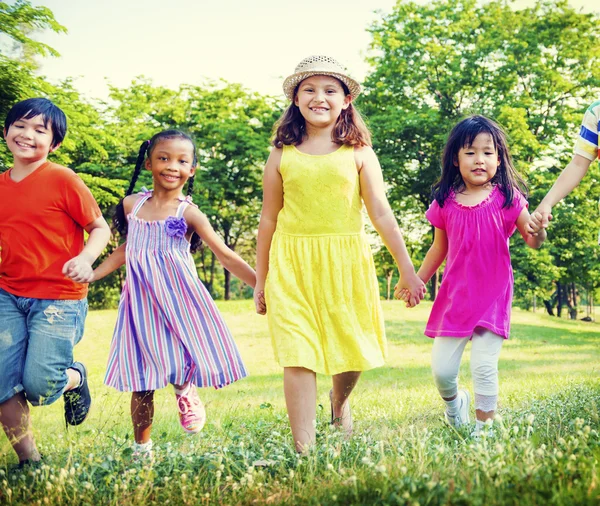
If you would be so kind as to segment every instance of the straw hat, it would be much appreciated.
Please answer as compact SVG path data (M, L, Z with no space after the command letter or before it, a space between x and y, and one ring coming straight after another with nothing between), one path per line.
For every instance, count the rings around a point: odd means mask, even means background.
M294 73L285 79L283 85L283 89L286 97L292 101L294 98L294 91L299 83L309 77L316 75L324 75L334 77L346 85L353 100L361 93L361 87L359 83L348 75L348 73L342 65L334 59L327 56L320 55L316 56L310 56L301 61L297 66Z

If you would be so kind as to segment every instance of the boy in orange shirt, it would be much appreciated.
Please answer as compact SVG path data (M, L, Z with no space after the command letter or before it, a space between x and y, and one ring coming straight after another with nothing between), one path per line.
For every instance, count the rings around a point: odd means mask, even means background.
M110 230L91 192L72 170L47 161L48 154L59 147L66 133L67 126L64 112L47 99L35 98L17 103L8 113L4 127L4 137L13 156L13 167L0 175L0 362L3 366L0 376L0 422L19 459L20 466L40 459L30 428L29 403L35 406L51 404L62 395L65 401L65 415L67 424L78 425L86 418L91 403L86 368L79 362L73 362L73 347L82 337L87 308L87 282L91 279L93 263L105 247L110 237ZM84 229L90 235L84 247Z

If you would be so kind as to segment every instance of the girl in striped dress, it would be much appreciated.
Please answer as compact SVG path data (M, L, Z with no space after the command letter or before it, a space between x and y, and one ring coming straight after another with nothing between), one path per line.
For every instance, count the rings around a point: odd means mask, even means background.
M144 454L151 450L151 433L154 391L173 383L182 427L187 433L198 433L202 428L206 419L204 407L197 394L196 387L221 387L247 376L246 371L232 337L208 292L199 279L190 250L194 251L202 240L215 254L224 267L250 286L255 287L255 272L246 262L226 246L214 231L205 215L193 204L190 197L197 163L195 144L190 137L176 130L166 130L155 135L141 146L134 173L125 197L116 209L113 226L128 240L94 271L94 280L98 280L125 264L127 280L121 296L116 325L111 346L105 382L118 390L132 392L131 413L136 444L135 454ZM131 195L143 165L153 173L153 190ZM188 181L188 198L183 197L182 189Z

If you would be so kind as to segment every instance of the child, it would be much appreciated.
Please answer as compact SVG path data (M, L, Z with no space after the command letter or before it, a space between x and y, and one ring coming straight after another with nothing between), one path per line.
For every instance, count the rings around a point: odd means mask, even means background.
M86 419L91 403L86 370L82 363L73 361L73 347L81 340L87 311L87 283L92 273L92 265L110 239L110 231L93 196L83 182L72 170L48 161L46 156L58 148L66 134L67 124L64 112L46 98L34 98L17 103L8 113L4 127L4 137L13 156L13 167L0 175L0 310L0 360L3 366L0 376L0 421L20 461L20 466L40 459L30 428L29 403L35 406L53 404L62 394L65 401L65 416L67 424L78 425ZM90 235L84 247L84 229Z
M552 208L575 188L583 178L592 162L600 156L599 148L600 124L600 99L590 105L585 114L582 123L579 136L575 146L573 158L558 178L553 186L532 215L532 226L536 232L541 228L546 228L552 218Z
M316 373L333 375L333 388L330 394L332 424L342 427L348 436L353 429L348 398L363 371L383 365L386 353L386 343L376 275L370 248L365 235L362 217L363 200L374 225L399 265L403 286L410 290L409 304L418 304L425 292L425 286L415 273L395 218L386 199L385 188L379 163L371 147L370 134L352 102L360 92L360 86L338 62L327 56L313 56L302 61L284 82L283 89L291 103L277 124L273 150L265 166L263 207L258 233L256 306L259 313L268 312L269 325L276 358L284 370L284 390L292 433L297 451L305 451L315 440L316 398Z
M468 340L472 340L471 355L471 368L475 391L476 427L475 435L479 434L486 420L493 419L497 407L498 387L498 361L503 339L508 340L513 286L513 277L509 251L509 238L517 228L529 247L539 248L546 237L545 230L534 237L528 223L530 218L524 194L525 184L514 168L503 131L496 123L482 116L472 116L458 123L451 132L444 151L441 179L433 186L434 200L425 216L435 228L434 241L417 274L426 283L445 260L447 260L442 282L424 334L435 339L432 354L432 366L435 383L446 405L445 417L450 424L459 427L469 422L470 394L465 390L457 390L460 361ZM396 295L406 300L406 290L397 286Z
M182 427L188 433L199 433L205 422L205 411L195 386L219 388L242 378L247 374L231 335L208 292L199 279L190 250L195 251L202 239L215 254L224 267L251 286L255 286L255 273L247 263L225 245L212 228L206 216L193 205L190 197L197 163L195 144L189 136L176 130L167 130L157 134L142 144L129 188L115 215L114 226L128 240L94 271L94 280L102 278L125 263L127 280L122 292L105 382L120 391L132 391L131 411L135 440L134 455L149 455L152 447L153 391L173 383ZM145 167L152 172L154 190L131 195L146 155ZM188 198L183 198L182 189L188 181Z

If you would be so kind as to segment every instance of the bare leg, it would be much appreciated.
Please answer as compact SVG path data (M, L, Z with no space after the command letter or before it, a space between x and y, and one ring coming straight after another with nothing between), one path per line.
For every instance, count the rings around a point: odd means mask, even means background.
M350 408L349 397L352 391L358 382L361 372L350 371L332 376L333 385L332 398L334 425L343 427L345 433L349 436L352 432L352 420Z
M296 367L286 367L284 370L284 391L290 424L297 452L304 452L308 451L309 447L315 443L316 438L315 434L316 414L316 376L315 372L304 368Z
M30 422L29 407L23 393L19 393L6 401L0 405L0 422L12 446L18 457L20 462L27 460L40 461L40 455L36 447L30 427Z
M67 368L66 373L68 377L68 382L64 389L65 392L72 390L80 385L81 381L81 377L80 373L76 370L71 368Z
M134 431L134 436L136 443L141 444L146 443L150 440L154 411L154 405L153 401L154 391L146 391L142 392L133 392L131 402L131 413Z
M476 416L477 420L484 422L488 420L489 419L494 419L495 413L495 411L487 411L487 412L477 409L476 410Z

